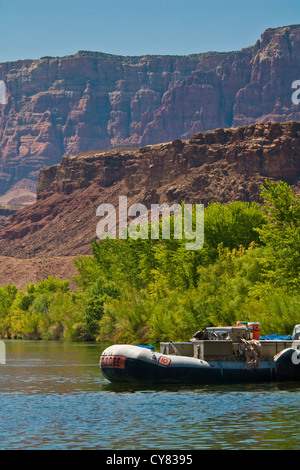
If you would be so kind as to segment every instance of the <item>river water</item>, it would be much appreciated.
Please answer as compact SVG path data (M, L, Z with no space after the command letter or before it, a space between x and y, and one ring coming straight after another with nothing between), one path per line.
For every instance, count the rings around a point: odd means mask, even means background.
M0 450L25 449L65 449L158 450L235 449L239 450L262 449L292 450L300 449L299 419L300 413L300 383L211 386L187 387L181 386L141 387L111 385L103 376L99 368L99 357L103 348L100 344L66 343L39 341L6 341L6 365L0 365Z

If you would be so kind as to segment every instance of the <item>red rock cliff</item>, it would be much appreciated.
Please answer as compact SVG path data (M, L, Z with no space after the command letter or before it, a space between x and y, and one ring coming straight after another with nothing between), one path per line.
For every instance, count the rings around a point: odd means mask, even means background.
M196 133L191 139L143 147L84 152L76 156L63 158L61 163L41 171L38 186L38 199L35 204L15 214L0 233L0 251L2 255L22 258L48 256L63 256L90 253L90 242L96 235L96 226L100 219L96 217L96 209L100 203L109 203L118 208L119 196L128 196L128 205L135 203L144 203L150 209L151 204L195 203L225 202L237 200L248 201L259 201L260 185L267 179L288 181L298 192L300 188L299 180L300 170L300 122L281 123L273 122L264 124L254 124L249 126Z
M22 179L36 180L40 169L46 166L59 163L63 155L71 155L79 152L113 147L147 145L177 139L187 139L197 132L216 128L246 125L258 122L300 120L300 106L291 104L292 82L300 78L300 26L296 25L266 31L255 45L237 52L196 54L188 56L162 56L122 57L90 52L79 52L73 56L58 58L47 57L37 60L0 64L0 80L5 80L7 91L7 104L0 106L0 194L4 193Z

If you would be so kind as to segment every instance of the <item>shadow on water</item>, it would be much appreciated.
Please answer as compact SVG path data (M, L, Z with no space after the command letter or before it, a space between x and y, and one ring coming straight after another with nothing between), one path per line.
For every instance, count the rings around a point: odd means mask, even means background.
M300 383L296 382L265 382L254 384L237 383L225 384L188 384L151 384L129 383L110 383L105 378L105 383L101 385L101 390L106 392L123 393L147 392L151 393L156 392L161 393L165 392L172 393L183 393L187 392L200 393L210 393L214 394L235 392L248 393L273 392L279 391L292 392L300 392Z

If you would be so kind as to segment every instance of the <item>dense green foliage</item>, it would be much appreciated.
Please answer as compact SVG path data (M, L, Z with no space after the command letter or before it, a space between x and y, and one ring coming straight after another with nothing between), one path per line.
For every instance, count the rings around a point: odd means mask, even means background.
M61 339L71 341L96 340L116 342L155 343L166 340L189 340L194 332L207 326L235 324L237 320L260 321L262 334L278 333L290 335L295 324L300 323L300 199L286 183L267 182L262 189L263 207L257 203L235 202L227 204L212 203L205 208L205 232L204 245L201 250L186 250L185 240L165 239L109 239L92 242L93 256L79 257L74 261L78 271L77 282L79 288L71 293L68 281L50 278L35 285L30 284L24 292L11 285L0 288L0 336L8 338L51 339Z

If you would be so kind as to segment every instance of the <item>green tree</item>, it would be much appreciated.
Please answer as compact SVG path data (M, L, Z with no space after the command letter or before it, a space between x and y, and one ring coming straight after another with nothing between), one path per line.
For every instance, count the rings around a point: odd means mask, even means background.
M16 298L18 290L15 285L8 285L4 287L0 287L0 337L10 337L9 328L10 323L9 319L9 315L12 305Z
M265 277L267 281L273 282L275 286L289 286L292 288L299 288L300 284L300 196L294 193L291 187L285 182L276 183L266 181L261 194L264 199L265 204L263 208L269 219L269 223L257 229L260 236L260 240L267 246L266 257L268 262L265 272Z

